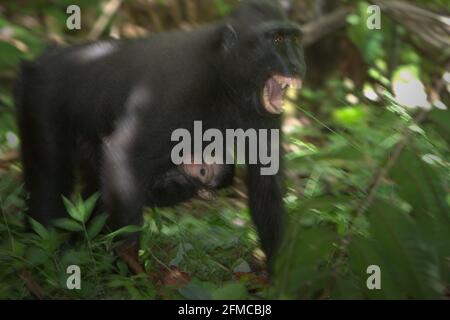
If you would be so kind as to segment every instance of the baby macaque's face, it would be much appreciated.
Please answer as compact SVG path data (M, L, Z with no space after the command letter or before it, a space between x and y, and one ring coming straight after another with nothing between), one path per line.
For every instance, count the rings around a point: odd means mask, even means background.
M187 175L198 180L204 187L198 190L198 196L205 200L212 200L214 197L214 192L211 190L217 188L220 182L220 178L224 167L223 165L213 164L184 164L179 168Z

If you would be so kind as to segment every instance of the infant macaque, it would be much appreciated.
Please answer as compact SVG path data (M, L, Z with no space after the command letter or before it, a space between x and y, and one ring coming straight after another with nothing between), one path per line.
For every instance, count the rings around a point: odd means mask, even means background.
M171 206L197 196L198 197L205 200L210 200L214 199L214 194L215 190L229 186L232 182L234 174L234 166L230 165L208 164L183 164L157 178L149 192L147 199L147 205L152 206Z
M183 164L179 168L187 177L195 179L200 183L199 188L197 191L197 196L202 199L207 200L211 200L214 198L214 194L213 190L217 189L220 184L220 179L222 176L222 172L224 169L223 165L211 164Z

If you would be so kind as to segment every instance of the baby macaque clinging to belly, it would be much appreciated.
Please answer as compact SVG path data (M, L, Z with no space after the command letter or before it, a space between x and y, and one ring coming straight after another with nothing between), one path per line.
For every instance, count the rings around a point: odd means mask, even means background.
M234 174L234 168L232 165L218 164L183 164L169 171L157 179L148 192L147 201L147 206L155 206L159 207L170 206L176 203L195 197L206 200L212 200L216 190L229 186L232 182Z

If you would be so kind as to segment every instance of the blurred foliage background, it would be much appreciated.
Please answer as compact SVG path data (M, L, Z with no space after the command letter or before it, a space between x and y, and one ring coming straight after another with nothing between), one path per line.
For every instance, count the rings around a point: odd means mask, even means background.
M142 235L140 256L149 275L132 275L122 261L117 259L110 248L117 233L107 234L103 231L105 216L89 219L95 198L84 202L76 198L65 201L70 215L48 230L32 221L32 231L26 230L23 212L26 194L23 189L13 104L11 94L20 59L32 59L52 44L67 45L109 37L124 38L147 36L160 31L180 28L188 30L226 15L239 1L217 0L110 0L106 1L44 0L1 0L0 8L0 299L54 298L99 299L259 299L450 299L450 170L449 154L450 132L449 96L450 88L450 6L447 0L384 1L280 0L291 18L303 26L308 68L306 87L301 93L291 92L284 122L287 190L285 201L290 217L290 229L277 264L275 278L269 283L264 271L264 259L247 211L243 171L239 173L234 187L212 202L192 201L175 208L146 210L146 223L141 229ZM80 265L82 272L82 290L68 290L66 267L73 264ZM68 30L66 8L74 3L81 8L81 30ZM378 265L381 271L381 290L369 290L367 267ZM371 4L381 7L381 29L371 30L366 25Z

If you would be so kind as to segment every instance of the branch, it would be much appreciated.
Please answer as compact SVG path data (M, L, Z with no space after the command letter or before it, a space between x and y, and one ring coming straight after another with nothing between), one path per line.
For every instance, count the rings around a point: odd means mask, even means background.
M412 33L417 35L422 39L431 45L443 50L450 48L450 16L441 15L406 2L401 1L371 0L370 2L378 6L398 23L403 26ZM347 17L355 10L352 8L341 8L314 21L303 25L304 37L304 45L308 46L318 41L322 38L335 31L346 26L347 22Z
M36 298L40 300L44 299L45 297L44 293L42 289L36 281L34 280L29 272L25 270L19 272L19 277L24 281L25 285L32 295Z
M444 50L450 48L450 16L441 15L406 2L400 1L372 0L373 4L377 5L397 22L405 27L409 31L418 36L429 44L437 48Z
M355 218L363 214L372 204L376 196L376 194L383 181L388 174L391 168L393 167L405 148L413 135L413 131L409 129L409 126L403 130L402 137L396 146L392 154L389 158L384 166L380 168L374 176L373 181L370 185L367 191L368 195L361 204L357 211L356 217ZM445 82L443 78L439 78L436 82L435 88L433 88L431 93L435 95L438 99L440 95L445 88ZM422 109L417 115L414 119L414 123L419 125L425 120L428 112L426 109ZM445 69L450 68L450 62L447 62Z
M396 163L398 159L409 142L414 132L408 127L404 129L401 140L397 144L393 152L389 157L385 165L379 169L379 170L375 175L373 181L368 189L368 195L360 206L358 210L355 218L361 216L372 204L376 196L378 189L381 185L391 169ZM422 109L419 113L414 119L414 123L418 125L422 123L425 120L428 110Z
M302 26L302 29L304 33L304 38L303 42L304 46L311 45L329 34L347 25L347 18L354 10L351 8L342 8L337 10L332 13L325 15L316 21L310 22Z
M3 155L0 159L0 161L8 162L12 162L18 160L20 157L19 150L17 149L11 149L3 154Z
M113 17L120 7L122 3L122 0L110 0L109 2L104 5L102 14L99 18L95 23L92 29L87 38L90 40L97 40L101 35L103 33L112 17Z

